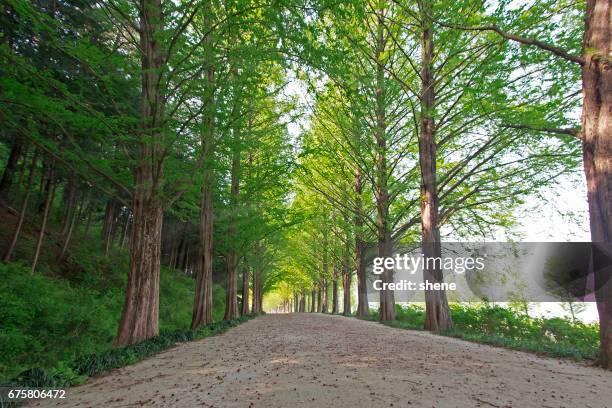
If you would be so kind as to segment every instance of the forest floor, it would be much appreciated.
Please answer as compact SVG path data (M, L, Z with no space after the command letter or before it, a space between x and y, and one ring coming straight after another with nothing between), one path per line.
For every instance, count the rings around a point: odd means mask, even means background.
M67 400L36 402L32 406L114 407L149 406L180 407L290 407L297 406L330 407L533 407L607 407L612 399L612 373L579 363L494 347L417 331L404 330L358 319L318 314L269 314L240 325L221 335L183 344L136 364L109 372L67 392Z

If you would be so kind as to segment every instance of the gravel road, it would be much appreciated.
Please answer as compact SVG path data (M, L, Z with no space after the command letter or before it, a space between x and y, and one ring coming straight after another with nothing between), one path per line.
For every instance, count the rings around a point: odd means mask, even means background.
M352 318L315 314L269 314L247 322L221 335L194 342L183 344L134 365L109 372L69 391L67 400L36 402L31 406L110 407L156 406L161 407L415 407L485 407L604 408L612 406L612 373L578 363L493 347L416 331L401 330Z

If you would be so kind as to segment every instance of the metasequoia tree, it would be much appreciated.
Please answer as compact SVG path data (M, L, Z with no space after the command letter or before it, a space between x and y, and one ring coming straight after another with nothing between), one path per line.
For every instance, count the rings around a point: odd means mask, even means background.
M490 33L502 39L552 56L550 67L560 67L561 71L571 74L573 66L579 68L581 82L582 104L581 126L562 127L545 117L527 118L517 122L506 122L504 126L523 131L574 137L580 142L587 189L591 237L592 242L608 246L612 240L612 207L610 201L612 188L609 175L611 171L609 158L612 154L611 115L612 76L609 61L611 30L610 18L612 6L607 0L587 0L584 5L536 1L513 10L503 3L491 14L484 12L476 16L467 23L458 19L446 18L435 21L440 25L478 33ZM601 352L599 362L609 368L612 360L612 294L608 281L611 277L595 265L596 286L603 289L596 292L600 324ZM578 13L582 13L584 26L575 23ZM534 63L533 57L528 63Z
M393 152L388 174L390 210L387 216L393 243L410 243L418 237L416 227L421 223L421 238L434 253L439 253L441 229L446 226L449 236L487 235L497 225L508 226L512 221L511 212L524 195L534 193L559 175L572 169L575 164L575 146L566 143L538 146L513 138L511 131L500 125L499 112L509 109L505 99L505 84L528 96L533 92L522 84L533 80L537 71L515 77L519 62L505 63L503 42L482 41L473 35L462 35L459 30L434 30L433 17L424 2L382 4L387 14L380 15L381 3L361 12L358 5L346 4L356 16L370 17L376 24L365 34L336 16L330 17L338 28L326 40L342 48L342 39L351 46L344 55L343 64L354 64L351 74L343 76L330 69L326 88L318 87L310 138L304 144L314 158L305 164L304 181L311 188L345 213L355 215L355 208L376 203L380 182L380 138L368 142L367 134L376 134L382 98L376 99L376 84L381 84L381 73L387 77L384 101L394 115L388 115L384 124L389 128L389 152ZM426 293L429 300L428 327L435 330L451 325L444 293ZM390 50L384 55L388 63L378 63L375 46L367 45L368 34L380 39L380 30L390 43ZM371 218L368 207L357 216L374 236L379 236L380 199L376 207L377 218ZM572 109L559 98L550 98L541 110L549 112ZM361 178L369 181L367 190L359 183L361 194L353 196L346 185ZM442 280L441 271L431 271L430 279ZM438 51L433 53L434 35L439 39ZM367 60L371 62L370 77L365 69ZM513 108L519 108L530 103L526 101ZM354 56L358 62L352 63L349 57ZM348 171L353 166L360 172ZM398 85L405 93L398 92Z

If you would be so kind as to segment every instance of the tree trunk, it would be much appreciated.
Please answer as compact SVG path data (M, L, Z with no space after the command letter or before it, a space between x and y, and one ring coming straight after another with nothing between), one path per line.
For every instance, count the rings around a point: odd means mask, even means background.
M419 160L421 175L421 223L422 253L425 258L441 258L441 245L438 218L438 200L436 178L436 147L434 131L434 86L435 82L433 76L433 37L431 15L431 5L428 0L420 3L422 23L421 44L421 101L419 147ZM425 315L425 329L435 331L447 329L452 327L452 321L445 291L426 290L425 295L426 310ZM433 262L432 266L423 268L424 280L431 282L443 282L443 272L438 262Z
M252 281L253 293L252 304L252 308L251 306L252 313L258 313L257 306L257 301L255 292L258 285L259 276L258 275L257 270L255 267L253 270L252 276L253 274Z
M39 201L37 210L37 214L42 214L46 205L46 201L51 184L51 179L49 178L50 172L51 167L53 167L53 162L49 163L46 157L43 157L43 166L42 175L40 183L39 194Z
M238 262L235 250L229 250L227 257L227 269L228 275L227 275L226 298L226 307L224 316L224 320L232 320L238 318L237 293L237 264Z
M246 256L243 259L242 285L242 302L241 315L244 316L249 314L249 281L250 283L249 275L249 271L248 262Z
M231 189L230 187L232 214L229 222L228 233L229 244L230 248L227 255L227 271L226 308L224 318L226 321L238 318L237 294L237 277L238 255L234 247L235 243L236 230L234 214L237 209L239 197L239 184L240 162L240 152L237 150L233 152L231 175Z
M377 44L375 52L375 57L377 61L376 92L376 128L375 132L376 146L376 195L378 244L379 257L387 258L393 256L393 246L390 228L389 211L390 202L388 188L387 147L385 93L385 78L384 65L386 42L384 31L385 18L384 10L377 10ZM396 320L394 293L390 290L380 290L380 296L379 321ZM393 269L385 268L381 277L383 282L388 283L393 282Z
M612 71L609 60L612 31L610 20L612 4L609 0L586 0L585 29L583 44L584 63L582 69L583 110L582 115L582 132L584 168L587 185L587 194L589 209L591 237L593 243L609 247L612 242ZM602 289L596 292L600 324L600 352L599 363L604 367L612 370L612 277L609 269L596 270L595 281L604 285Z
M396 312L395 307L394 294L392 290L380 290L380 300L379 321L388 321L396 319ZM391 235L388 231L383 231L384 237L378 246L378 256L382 258L391 258L393 255L393 245ZM384 268L384 270L381 276L383 282L393 282L393 269Z
M17 186L21 186L23 181L23 179L25 176L27 165L28 160L27 160L29 149L29 145L27 144L26 143L21 152L21 154L22 158L21 163L19 166L19 175L17 181Z
M184 256L185 239L186 229L186 225L181 235L179 242L175 259L173 266L173 269L179 269ZM202 215L202 202L203 198L201 196L200 205L200 222ZM200 241L202 236L201 234L201 230L199 230L200 234ZM199 226L201 229L201 221Z
M21 153L23 143L20 137L16 137L14 140L2 177L0 180L0 198L6 198L10 190L13 180L14 175Z
M310 309L310 313L314 313L316 310L316 290L314 286L311 291L311 298Z
M213 103L212 101L204 121L205 133L201 141L205 167L200 204L200 221L199 225L200 253L201 259L199 263L200 267L196 274L196 284L191 327L194 328L213 323L212 313L213 257L213 239L214 227L213 218L214 214L213 201L214 172L211 164L214 130L214 118L211 113ZM211 87L214 80L214 74L213 70L207 70L207 78ZM180 248L185 239L185 229L177 251L180 255Z
M72 212L72 216L67 230L64 236L64 238L60 253L57 259L57 262L61 262L64 259L72 237L75 225L81 210L77 210L75 208ZM82 206L84 204L81 204L81 208Z
M253 279L253 288L252 309L251 313L256 314L262 312L262 283L260 273L256 267L253 267L252 271Z
M130 261L125 299L115 345L122 346L136 343L158 335L159 331L159 288L161 245L161 235L163 220L163 206L161 189L163 178L163 168L161 160L163 147L161 143L164 112L164 100L162 80L164 59L161 44L164 27L161 0L140 0L139 11L139 28L141 63L141 121L140 138L137 151L137 162L134 168L134 186L132 209L133 217L131 234Z
M189 256L190 254L190 247L186 247L184 262L184 264L182 270L185 274L188 272L190 264L190 260L191 261Z
M299 308L299 312L303 314L306 310L306 295L304 291L301 296ZM312 313L312 310L311 311Z
M43 212L43 216L40 230L37 242L35 249L33 261L32 262L31 273L34 274L38 261L44 238L46 228L49 216L49 213L52 206L55 190L56 183L54 181L54 166L53 161L49 167L49 174L48 176L49 180L47 188L47 196L45 200L45 204Z
M62 207L65 206L66 210L64 216L64 220L60 234L60 235L65 236L69 229L72 222L73 217L77 202L77 185L78 187L76 176L72 175L70 178L64 191Z
M257 290L255 295L257 298L257 313L259 313L263 312L263 303L262 305L263 300L262 283L261 278L258 283L258 285Z
M322 305L321 312L324 313L328 313L328 297L329 287L326 277L323 281L322 296Z
M171 269L173 269L173 265L174 265L177 253L178 246L175 244L175 240L173 240L172 243L172 248L168 262L168 267Z
M351 274L348 268L343 271L343 315L347 316L351 316L351 295L350 291L351 285Z
M19 218L14 231L11 242L7 250L3 259L6 263L10 261L18 240L23 224L27 210L28 206L29 198L31 194L31 190L33 182L33 178L36 167L38 150L36 151L33 156L29 171L27 183L25 196L24 196L19 215Z
M354 223L355 227L355 268L357 276L358 302L357 317L369 317L369 307L367 289L367 284L366 267L364 257L364 244L362 238L362 229L363 225L362 214L363 210L362 205L363 176L358 169L355 176L355 203L356 203Z
M104 247L104 251L105 257L109 255L110 248L115 215L115 203L113 199L109 199L106 206L105 214L102 231Z
M338 298L338 272L337 267L334 263L333 269L333 273L332 294L332 314L338 314L338 303L339 305Z
M122 346L136 343L159 334L158 318L159 312L159 284L161 241L161 235L163 219L163 210L161 206L151 202L145 195L145 188L139 175L139 186L133 199L133 213L134 217L131 234L132 240L130 262L128 274L128 282L121 320L115 342L116 346Z
M125 221L122 230L120 245L120 248L123 250L125 248L127 241L128 232L130 223L130 213L129 209L126 209L125 214Z

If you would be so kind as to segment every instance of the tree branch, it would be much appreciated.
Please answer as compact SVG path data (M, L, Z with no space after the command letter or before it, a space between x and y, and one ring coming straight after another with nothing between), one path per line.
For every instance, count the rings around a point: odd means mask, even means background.
M516 129L523 130L532 130L540 132L569 135L575 137L580 140L583 140L582 131L578 128L561 128L545 127L541 127L533 125L523 124L516 125L508 124L502 124L501 127L506 128Z
M551 53L566 60L583 66L585 62L582 57L576 56L560 48L536 39L523 37L505 32L496 25L484 26L465 26L446 23L435 20L434 21L438 24L444 27L463 30L482 31L491 31L496 33L506 39L526 45L531 45Z

